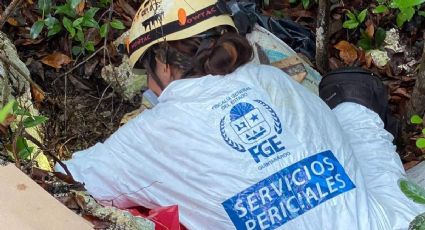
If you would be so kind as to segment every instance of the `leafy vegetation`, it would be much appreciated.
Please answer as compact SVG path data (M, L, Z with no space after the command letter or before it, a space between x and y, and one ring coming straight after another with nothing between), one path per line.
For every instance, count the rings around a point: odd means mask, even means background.
M416 146L421 149L425 149L425 128L423 128L424 124L425 125L423 120L419 115L415 115L411 117L411 123L417 125L422 125L422 131L421 130L422 137L418 138L416 141Z
M349 29L355 29L359 27L359 25L365 21L367 15L368 9L365 9L360 12L359 12L355 10L353 12L349 10L347 11L346 15L348 18L349 19L345 21L343 25L344 28Z
M95 18L95 17L100 8L97 7L89 7L85 10L85 2L80 0L67 0L64 4L52 7L52 0L39 0L38 7L39 13L43 16L38 21L34 23L30 31L30 36L34 39L38 37L43 30L43 28L47 28L47 36L50 37L59 33L65 29L71 39L73 39L74 43L72 50L73 55L85 54L87 52L95 52L94 41L88 40L86 36L89 29L94 28L100 35L103 39L107 36L110 27L120 30L125 29L125 27L122 22L116 19L104 22L100 27L99 23ZM106 7L110 0L104 0L99 3L99 7ZM106 13L103 13L99 20L101 22Z

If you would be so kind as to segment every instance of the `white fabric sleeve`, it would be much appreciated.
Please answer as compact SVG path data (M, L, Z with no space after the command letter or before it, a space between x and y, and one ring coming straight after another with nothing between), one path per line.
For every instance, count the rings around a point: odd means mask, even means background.
M392 142L393 136L384 129L384 125L378 114L361 105L354 103L347 102L339 105L333 110L337 117L352 147L354 154L365 180L366 187L370 197L382 207L381 212L386 213L381 215L381 218L385 217L392 229L405 229L418 213L425 211L424 207L415 204L406 197L401 191L398 186L398 180L405 177L405 173L400 159Z

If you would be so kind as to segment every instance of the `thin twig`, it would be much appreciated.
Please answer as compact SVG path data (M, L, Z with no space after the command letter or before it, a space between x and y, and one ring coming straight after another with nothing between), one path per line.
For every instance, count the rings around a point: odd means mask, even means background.
M105 36L104 45L104 47L107 47L108 35L110 31L110 22L112 18L113 10L114 4L113 6L113 1L111 1L107 23L107 32ZM105 49L104 50L104 63L106 63L106 53L108 53L108 57L110 64L111 62L111 61L109 53L107 48Z
M111 86L111 84L109 84L105 89L102 94L100 99L96 107L95 108L94 112L96 112L98 108L103 100L106 92Z
M65 75L65 87L64 91L65 89L64 96L64 107L65 105L64 112L64 120L65 132L65 136L67 133L67 93L68 81L68 77L69 76Z
M23 0L12 0L12 1L5 10L2 15L0 19L0 29L1 31L5 23L9 17L11 15L18 5L20 5Z
M27 133L25 131L23 135L26 139L27 139L34 143L36 145L41 149L46 150L48 150L44 152L46 153L51 157L52 157L54 161L58 163L64 170L68 177L73 178L72 175L65 164L56 156L49 151L46 146L45 146L35 138Z
M0 54L0 60L10 65L11 66L23 77L32 85L37 88L38 91L44 93L40 86L31 79L30 76L23 72L16 64L12 62L5 56L1 53Z
M55 83L58 79L63 77L71 73L83 64L85 63L94 57L94 56L105 48L103 45L102 47L97 50L87 58L81 62L65 73L56 78L52 83L52 85L55 84Z

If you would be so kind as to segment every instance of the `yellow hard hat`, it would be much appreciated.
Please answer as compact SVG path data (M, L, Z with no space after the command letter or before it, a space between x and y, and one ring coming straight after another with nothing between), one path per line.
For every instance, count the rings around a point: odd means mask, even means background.
M201 33L218 26L224 25L228 25L236 29L225 2L221 0L142 0L141 5L134 18L130 31L127 44L127 48L130 55L130 64L132 69L135 70L135 64L145 53L152 45L165 41L171 41L185 39Z

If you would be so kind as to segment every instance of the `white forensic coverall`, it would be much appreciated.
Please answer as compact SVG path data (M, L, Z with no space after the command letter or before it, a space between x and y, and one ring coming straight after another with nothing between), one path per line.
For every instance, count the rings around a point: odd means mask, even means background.
M102 203L124 208L141 205L150 208L179 204L181 222L190 229L332 229L351 229L356 230L379 229L407 229L410 221L425 209L407 199L398 188L397 179L404 177L404 171L400 160L391 142L393 137L383 129L383 124L378 115L358 104L343 103L332 111L321 99L293 80L279 69L269 66L246 64L227 76L207 76L199 78L178 80L171 83L161 95L157 106L144 112L114 133L109 139L86 150L75 153L72 159L65 162L75 179L85 183L87 190Z

